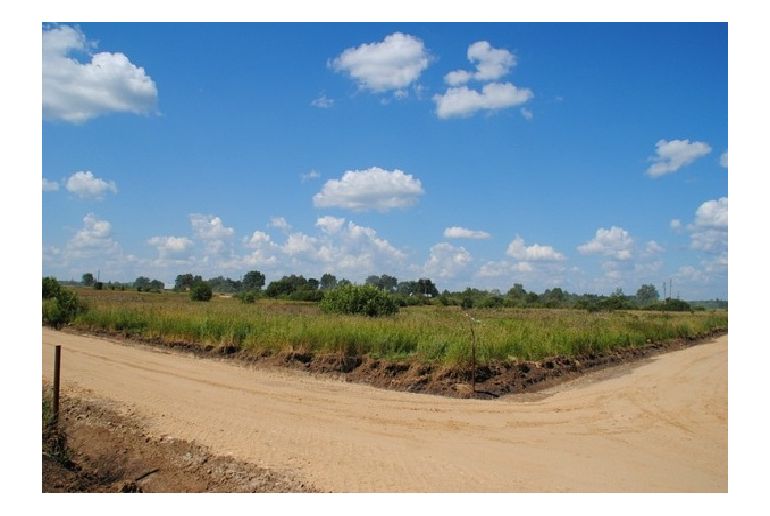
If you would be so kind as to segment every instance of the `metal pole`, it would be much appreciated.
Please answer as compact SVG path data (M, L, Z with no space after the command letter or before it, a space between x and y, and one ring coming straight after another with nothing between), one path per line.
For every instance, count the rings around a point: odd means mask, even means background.
M60 344L55 346L54 368L53 391L53 415L52 422L55 428L58 426L59 408L60 380L60 366L61 348Z

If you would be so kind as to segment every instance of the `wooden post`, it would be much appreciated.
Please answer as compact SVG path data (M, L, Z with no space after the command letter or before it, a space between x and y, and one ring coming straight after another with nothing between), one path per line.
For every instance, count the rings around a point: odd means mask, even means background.
M476 375L476 340L475 331L473 327L474 322L471 320L472 345L471 362L472 360L472 374L471 378L472 396L475 397L476 387L475 389Z
M52 422L54 427L58 427L59 409L60 381L60 367L61 345L56 345L55 348L54 367L53 390L53 413Z

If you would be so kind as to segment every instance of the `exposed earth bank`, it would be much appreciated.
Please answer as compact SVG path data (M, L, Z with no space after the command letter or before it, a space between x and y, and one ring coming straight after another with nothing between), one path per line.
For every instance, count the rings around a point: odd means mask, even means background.
M239 361L206 359L157 347L117 344L108 340L43 329L43 381L50 380L54 344L62 344L62 385L65 392L86 392L113 401L118 414L138 418L143 436L153 442L167 438L205 446L211 456L232 458L322 491L351 492L549 492L553 491L720 492L727 491L727 336L584 376L532 395L503 396L495 401L433 396L376 388L283 367L243 367ZM148 471L140 467L134 478Z

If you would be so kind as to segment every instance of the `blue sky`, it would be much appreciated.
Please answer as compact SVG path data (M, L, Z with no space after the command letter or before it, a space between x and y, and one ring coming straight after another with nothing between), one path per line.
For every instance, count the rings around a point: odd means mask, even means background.
M402 281L428 275L442 289L474 287L507 289L516 281L537 292L557 285L575 292L608 293L619 287L632 294L642 283L672 281L684 299L727 298L727 24L114 24L84 23L43 26L43 274L69 279L100 270L102 280L129 281L142 274L170 282L181 272L238 277L257 268L271 280L292 272L318 277L326 271L359 282L370 274L394 274Z

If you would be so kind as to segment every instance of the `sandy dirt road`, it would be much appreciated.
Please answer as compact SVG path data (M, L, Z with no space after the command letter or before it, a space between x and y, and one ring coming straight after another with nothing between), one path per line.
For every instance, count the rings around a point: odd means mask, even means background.
M142 418L148 432L197 442L209 446L213 453L233 456L273 470L295 474L323 490L339 492L464 492L575 491L690 492L727 490L727 336L677 352L666 353L634 366L600 372L528 397L505 398L494 401L463 400L388 391L282 369L248 368L230 363L43 329L43 378L51 379L53 345L62 344L62 388L87 391L118 402Z

